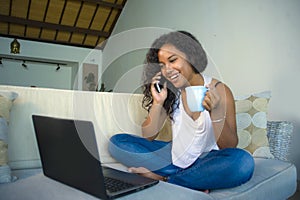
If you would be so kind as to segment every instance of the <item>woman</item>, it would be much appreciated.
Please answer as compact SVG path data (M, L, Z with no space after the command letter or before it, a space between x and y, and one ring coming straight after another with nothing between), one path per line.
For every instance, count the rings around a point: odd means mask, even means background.
M147 54L144 72L144 90L143 107L148 110L148 115L142 126L142 138L128 134L118 134L112 137L109 146L109 151L115 159L129 167L128 171L141 175L198 190L220 189L237 186L247 181L251 178L254 168L254 162L252 156L243 150L235 148L238 142L235 117L235 106L233 96L229 88L221 82L202 73L208 64L206 54L198 40L188 32L182 31L176 31L164 35L155 40ZM203 112L192 112L187 105L186 87L199 85L206 86L208 90L202 103L205 109ZM155 140L167 117L172 121L172 142L166 142ZM163 85L160 92L155 88L155 84L159 82Z

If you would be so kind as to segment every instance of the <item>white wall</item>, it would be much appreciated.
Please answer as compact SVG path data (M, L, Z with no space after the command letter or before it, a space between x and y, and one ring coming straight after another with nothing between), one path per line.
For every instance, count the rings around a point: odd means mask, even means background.
M55 71L57 66L49 64L35 63L25 63L29 66L27 70L21 67L22 61L9 60L3 59L2 64L0 67L0 84L27 86L34 85L40 87L50 87L60 89L82 89L82 63L90 63L99 65L99 75L102 71L101 67L102 65L102 51L100 50L53 44L47 43L43 43L25 40L18 40L21 45L21 50L20 54L10 54L10 44L13 39L9 38L0 37L0 56L5 55L9 57L34 59L39 60L45 60L49 62L58 62L67 63L67 66L61 65L60 71Z
M267 90L272 90L272 96L269 109L269 120L289 120L295 125L290 160L298 167L298 180L300 176L300 150L296 147L300 141L300 106L298 102L300 98L299 88L300 80L299 54L300 50L300 0L225 0L187 0L183 1L167 0L128 0L114 30L115 35L129 30L128 39L124 38L117 45L112 47L126 49L124 46L130 47L133 43L140 42L139 38L130 32L136 33L136 28L157 27L165 29L186 30L192 32L202 44L211 58L212 67L219 72L219 77L230 86L234 94L238 95ZM144 58L135 58L133 65L129 59L123 58L126 53L118 53L104 49L103 56L105 75L103 79L109 87L114 87L122 75L143 62ZM144 34L145 43L139 43L140 46L149 46L161 29L151 34ZM133 75L138 79L138 72ZM127 49L127 53L134 52ZM107 49L110 49L108 43Z
M31 62L26 62L27 68L21 67L22 61L16 61L12 60L2 59L2 64L0 68L0 84L5 85L31 86L42 87L54 88L61 89L72 89L72 67L61 66L60 70L56 70L57 66L50 64L43 64Z

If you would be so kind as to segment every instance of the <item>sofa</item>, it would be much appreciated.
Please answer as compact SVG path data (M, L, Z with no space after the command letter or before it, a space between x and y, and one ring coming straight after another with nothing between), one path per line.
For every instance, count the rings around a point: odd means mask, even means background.
M110 156L107 149L109 138L116 133L124 132L141 135L141 124L147 113L141 106L142 95L121 93L77 91L0 85L0 97L8 99L5 103L10 102L5 115L1 116L6 122L3 130L7 130L6 136L0 135L4 147L8 148L6 158L7 162L0 164L0 195L0 199L11 200L58 199L63 200L74 199L98 199L93 196L46 177L43 173L31 117L34 114L63 118L87 120L93 122L100 154L101 162L105 165L125 171L126 167L119 163ZM280 200L289 198L295 193L297 185L296 166L287 160L288 153L294 125L286 121L271 121L266 121L267 142L262 142L256 138L254 143L243 130L238 138L244 142L239 143L239 149L247 146L246 150L253 154L255 162L255 168L253 176L248 182L237 187L212 191L208 194L164 182L160 182L153 187L119 198L123 199L141 199L145 200L160 199L195 199L200 200L227 199L231 200L262 199ZM170 140L170 127L166 122L159 139L164 140ZM0 104L2 112L6 104ZM261 146L252 152L251 148ZM245 101L241 107L245 110Z

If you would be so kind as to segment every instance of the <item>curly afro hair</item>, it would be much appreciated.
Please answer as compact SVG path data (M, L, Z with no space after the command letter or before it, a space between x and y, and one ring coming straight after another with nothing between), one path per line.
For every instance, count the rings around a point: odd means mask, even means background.
M146 55L146 59L144 67L143 76L143 92L144 96L142 104L143 108L149 111L151 108L153 101L150 88L151 86L152 79L157 73L161 71L161 67L159 66L158 53L161 47L166 44L170 44L186 55L187 61L191 64L192 68L195 73L202 73L205 69L207 65L207 57L205 52L200 43L191 33L184 31L175 31L163 35L156 39L151 46ZM167 81L168 96L163 105L170 119L173 119L172 115L179 105L178 100L180 96L180 91L176 88L171 83Z

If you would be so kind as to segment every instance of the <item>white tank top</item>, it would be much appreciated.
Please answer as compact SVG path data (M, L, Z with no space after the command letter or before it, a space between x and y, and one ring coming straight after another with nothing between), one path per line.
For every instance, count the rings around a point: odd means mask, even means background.
M209 112L206 110L201 113L198 119L194 120L186 113L182 104L182 99L180 96L179 104L179 108L175 112L173 117L172 128L173 141L172 142L172 160L173 164L177 166L182 168L186 168L195 162L196 159L202 154L210 151L214 149L218 150L219 149L216 143L215 137ZM202 75L204 79L204 85L211 83L212 78L207 76Z

